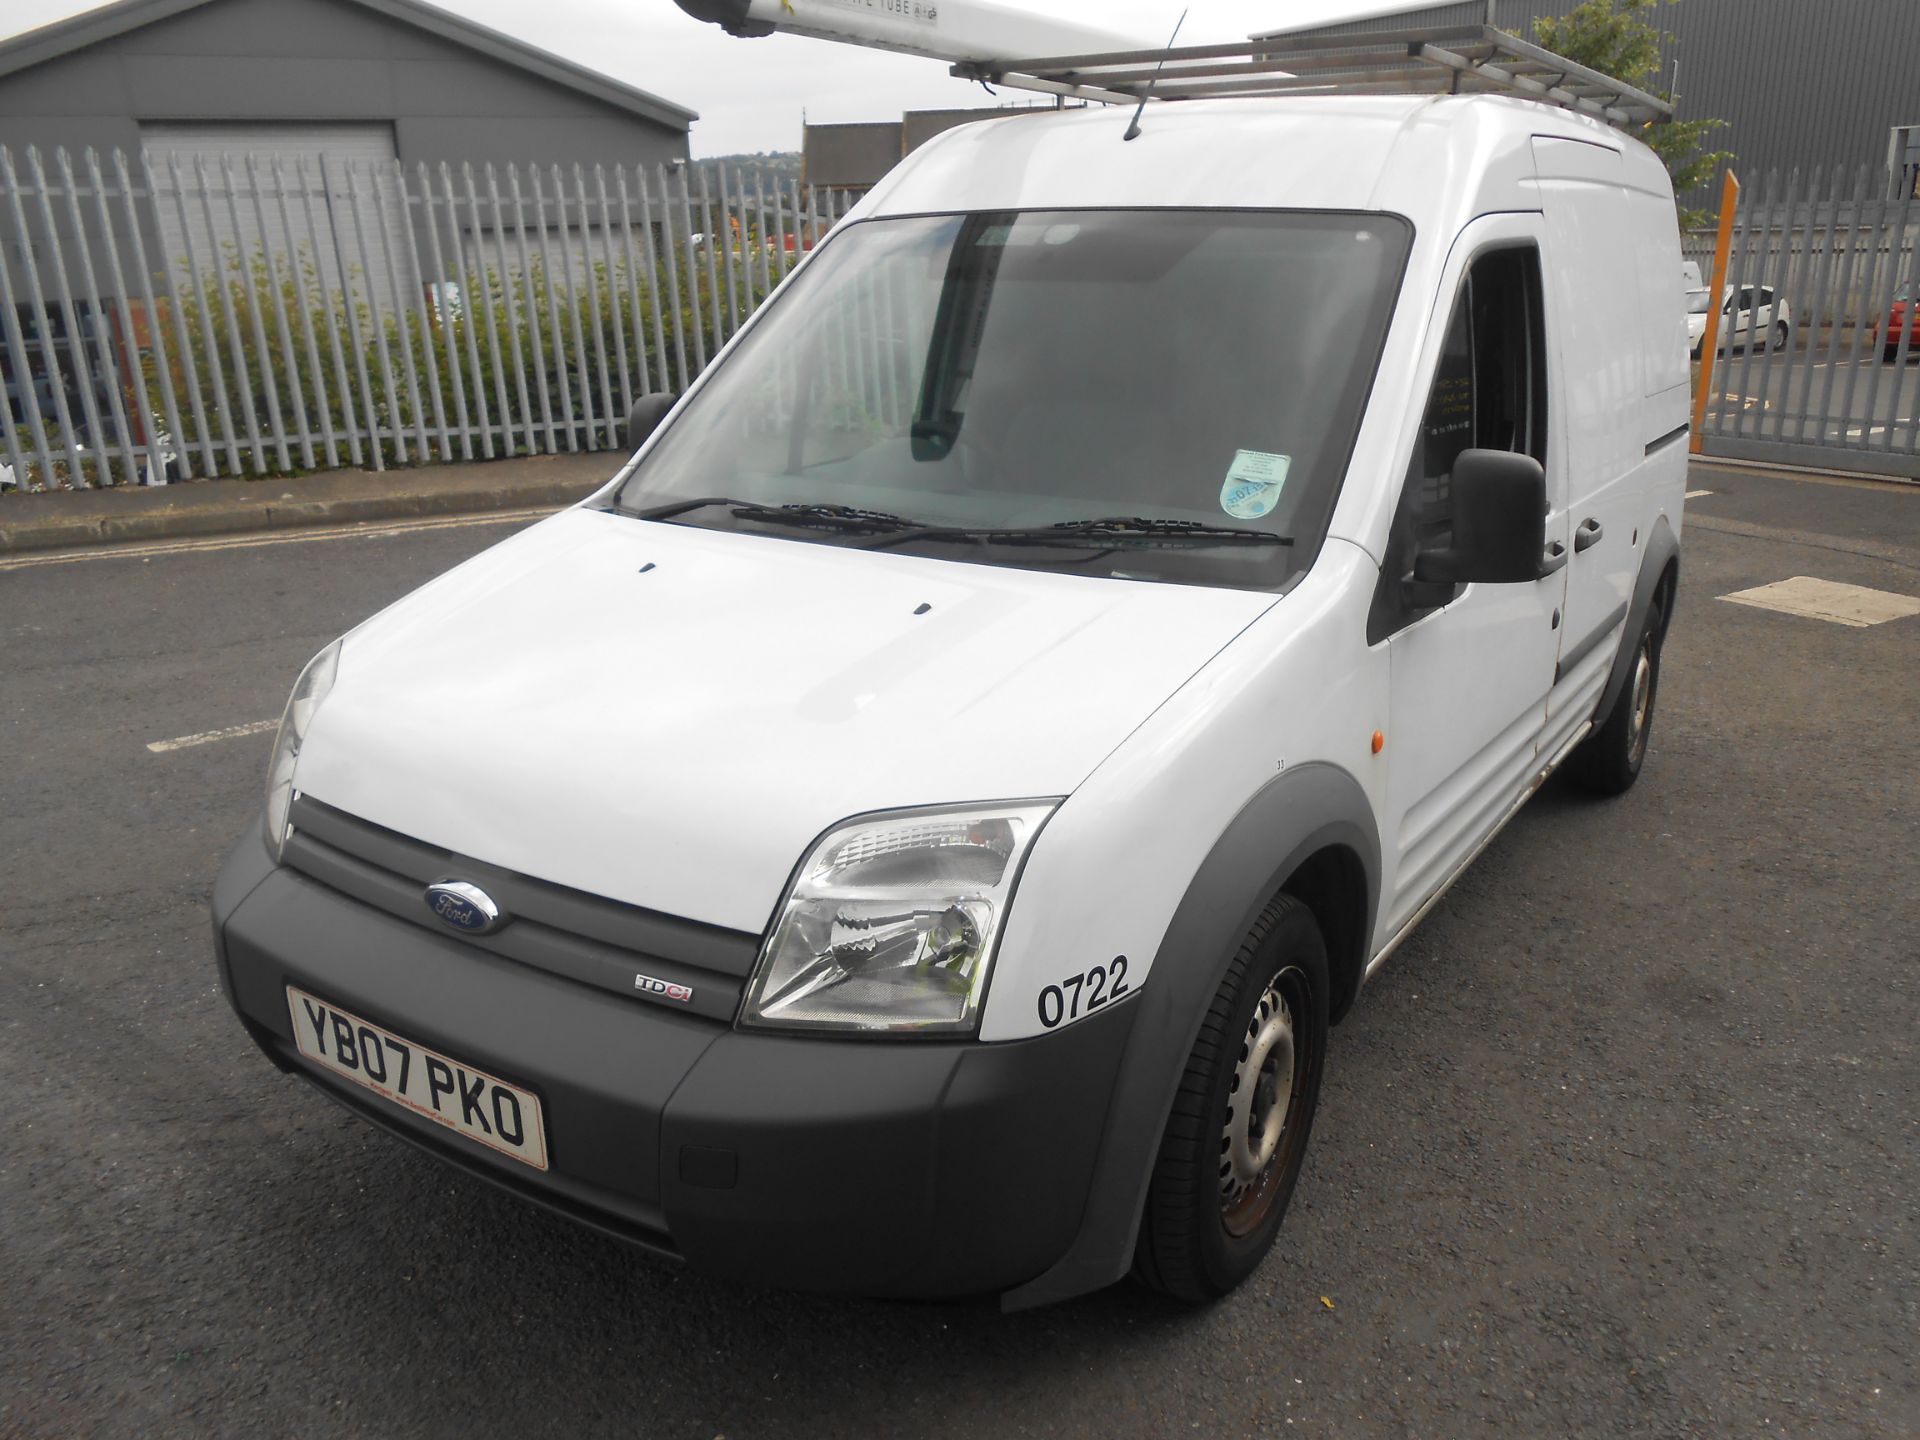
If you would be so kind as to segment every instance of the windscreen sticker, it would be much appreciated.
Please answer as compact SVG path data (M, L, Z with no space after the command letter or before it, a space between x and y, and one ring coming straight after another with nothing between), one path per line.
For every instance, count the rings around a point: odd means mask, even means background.
M1271 513L1280 499L1290 466L1288 455L1242 449L1238 450L1222 484L1219 501L1223 511L1236 518L1257 519Z

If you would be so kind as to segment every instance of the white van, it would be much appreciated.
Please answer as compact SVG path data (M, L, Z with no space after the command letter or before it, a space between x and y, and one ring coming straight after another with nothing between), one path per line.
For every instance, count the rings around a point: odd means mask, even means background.
M1297 1182L1334 1026L1402 938L1553 770L1615 795L1642 769L1678 568L1689 393L1678 234L1666 171L1642 144L1594 120L1520 99L1479 95L1238 99L1159 105L1131 143L1114 109L1029 116L954 129L905 161L803 263L599 494L463 564L328 646L301 675L277 738L264 819L233 852L213 896L220 971L234 1008L267 1055L369 1120L498 1185L661 1253L758 1282L879 1295L999 1294L1010 1307L1060 1299L1134 1273L1179 1297L1221 1295L1260 1263Z

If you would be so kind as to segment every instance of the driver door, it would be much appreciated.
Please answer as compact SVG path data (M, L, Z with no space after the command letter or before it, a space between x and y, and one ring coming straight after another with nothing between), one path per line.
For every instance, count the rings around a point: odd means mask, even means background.
M1391 689L1386 737L1387 797L1381 841L1390 866L1382 891L1387 935L1398 931L1473 853L1525 793L1537 768L1566 582L1567 515L1564 470L1548 452L1548 378L1541 269L1543 226L1538 215L1509 214L1476 220L1457 243L1441 293L1447 319L1430 340L1426 368L1429 386L1370 624L1369 640L1389 646ZM1465 584L1437 594L1411 583L1413 556L1424 547L1445 548L1451 525L1449 479L1453 461L1468 447L1533 454L1546 467L1548 507L1543 577L1530 583Z

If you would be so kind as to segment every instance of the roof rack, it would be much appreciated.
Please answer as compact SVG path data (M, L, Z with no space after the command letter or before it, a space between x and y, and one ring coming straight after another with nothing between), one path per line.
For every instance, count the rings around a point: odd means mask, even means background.
M1397 30L1318 37L1275 36L1230 43L1043 58L967 61L951 67L957 77L1069 97L1131 104L1146 96L1160 100L1294 94L1437 94L1502 93L1565 108L1626 128L1671 120L1670 103L1489 25Z

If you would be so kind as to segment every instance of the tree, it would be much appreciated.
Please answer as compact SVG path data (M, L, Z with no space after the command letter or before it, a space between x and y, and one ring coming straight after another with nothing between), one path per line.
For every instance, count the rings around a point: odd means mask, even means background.
M1670 101L1671 94L1657 85L1660 43L1668 36L1647 18L1664 5L1677 4L1680 0L1585 0L1563 17L1545 17L1534 20L1535 41L1563 57ZM1734 158L1731 152L1702 150L1708 136L1728 123L1721 119L1705 118L1647 126L1638 136L1664 161L1678 197L1706 183L1720 166ZM1681 209L1682 228L1699 228L1711 219L1709 212Z

